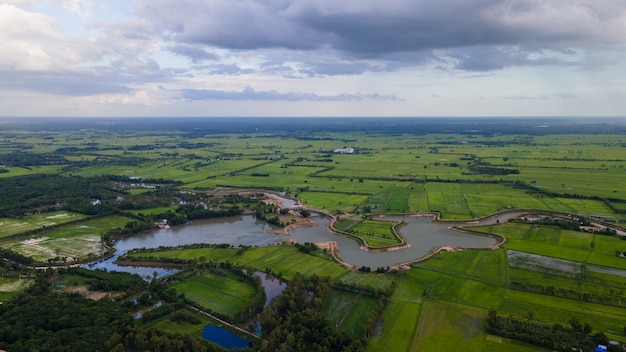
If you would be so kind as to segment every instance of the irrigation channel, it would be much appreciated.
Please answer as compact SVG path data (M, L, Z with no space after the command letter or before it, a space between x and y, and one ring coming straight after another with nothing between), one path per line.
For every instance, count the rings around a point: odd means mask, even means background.
M471 248L488 248L498 241L494 238L456 231L450 227L469 223L446 223L434 222L432 216L392 216L380 217L381 220L402 221L406 224L398 229L409 245L401 249L379 252L362 250L358 242L352 238L337 235L330 231L328 226L331 220L323 214L313 213L312 219L319 226L294 228L289 232L290 236L270 232L274 227L256 219L253 215L246 215L224 218L194 221L186 225L167 229L161 229L139 234L119 240L115 244L116 254L108 259L88 264L89 268L136 273L147 279L166 276L174 273L178 269L170 269L149 267L121 266L114 263L117 257L132 249L168 247L199 243L203 243L262 246L275 245L294 238L298 243L311 242L315 243L332 241L337 244L343 261L356 266L381 267L414 261L427 255L437 248L448 246ZM248 342L224 329L209 325L203 330L205 338L223 345L233 347L242 347ZM285 286L276 280L261 277L269 301L281 292ZM471 222L471 225L483 225L506 221L511 218L525 214L521 212L513 212L494 216Z

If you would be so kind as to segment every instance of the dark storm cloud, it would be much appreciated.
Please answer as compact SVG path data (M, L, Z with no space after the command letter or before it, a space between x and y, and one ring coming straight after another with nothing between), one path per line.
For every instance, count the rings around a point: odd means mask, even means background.
M339 102L369 100L397 100L392 96L387 96L376 94L350 94L326 95L320 95L313 93L281 93L273 90L269 91L256 91L250 87L246 87L243 91L239 92L235 91L209 90L188 89L182 91L184 98L190 100L236 100L291 101L334 101Z
M398 53L445 51L431 56L447 55L450 50L456 61L454 68L477 71L496 69L514 65L553 65L568 64L556 55L547 55L541 50L550 49L565 54L575 48L606 47L623 41L624 25L620 19L626 11L626 6L622 0L555 0L549 1L523 0L456 0L434 1L394 0L389 1L369 0L244 0L240 1L224 0L209 1L185 0L174 2L163 0L151 0L138 7L139 14L152 22L155 28L162 28L169 38L180 43L207 45L230 49L245 50L264 48L279 48L315 51L320 54L335 51L354 58L387 58ZM317 74L358 74L359 70L349 65L332 69L311 65L311 71ZM413 63L408 56L407 61L394 63L397 67ZM527 58L533 54L547 56L544 60ZM457 53L469 48L472 52L468 54Z

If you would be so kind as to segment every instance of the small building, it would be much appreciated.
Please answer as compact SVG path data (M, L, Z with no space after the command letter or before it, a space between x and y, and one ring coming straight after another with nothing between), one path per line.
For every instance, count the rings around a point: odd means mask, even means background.
M296 204L291 206L288 208L292 211L299 211L303 210L303 208L302 204Z
M598 345L594 350L594 352L607 352L608 350L607 346L605 345Z
M354 149L349 147L346 148L336 149L335 148L334 153L339 154L352 154L354 153Z

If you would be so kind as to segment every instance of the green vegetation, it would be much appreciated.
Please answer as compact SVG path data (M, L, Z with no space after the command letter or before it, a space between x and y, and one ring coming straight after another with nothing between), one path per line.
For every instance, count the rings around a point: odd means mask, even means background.
M55 211L51 212L31 215L20 218L6 218L0 219L0 238L7 237L19 234L31 232L31 231L46 228L53 227L70 222L80 221L86 218L86 215L63 211Z
M254 307L260 305L256 302L265 297L259 297L256 287L248 281L241 278L228 271L221 270L216 272L203 274L199 272L184 280L169 286L180 292L184 292L186 299L192 302L196 306L201 307L205 311L217 313L221 316L230 317L229 320L242 320L242 315L244 311L247 317L247 312L250 306ZM262 306L265 301L259 303Z
M266 348L273 351L315 351L319 350L338 351L362 351L364 347L363 341L337 332L321 312L323 304L329 293L330 287L327 281L312 277L311 296L305 285L303 277L299 275L294 275L288 286L270 305L261 316L262 338L267 341Z
M31 257L40 262L57 263L75 261L97 256L101 254L103 249L102 236L108 231L113 228L123 227L131 219L123 216L110 216L94 219L74 224L61 226L48 231L43 231L32 237L24 238L6 239L1 245L10 248L24 256Z
M351 228L348 232L363 239L369 247L386 247L401 244L402 242L398 237L392 228L397 224L395 222L375 220L364 220L357 225Z
M150 124L129 122L122 128L114 123L81 125L60 124L5 126L0 158L0 223L2 324L0 346L24 351L32 347L53 350L59 344L90 343L102 350L155 350L160 349L211 350L217 347L197 341L200 328L210 320L186 308L195 305L235 322L260 304L258 285L221 266L254 268L297 282L302 280L319 300L302 301L315 313L303 312L296 318L317 324L331 342L372 351L480 350L535 351L541 348L487 332L485 328L492 310L510 326L521 321L543 329L578 321L593 328L587 336L625 341L626 311L626 244L622 235L601 228L585 233L577 223L516 222L475 228L507 238L503 249L441 253L404 271L382 274L354 272L332 261L329 254L310 245L251 248L194 247L130 253L124 261L177 263L188 267L173 280L156 280L148 287L132 286L132 280L94 271L93 277L74 271L57 269L58 277L46 277L58 292L81 285L108 294L137 295L138 307L125 302L97 303L41 289L41 274L34 271L32 264L59 265L95 259L109 252L109 241L154 227L154 222L164 219L172 226L194 219L250 212L278 226L287 226L300 215L278 214L275 206L262 204L262 190L283 191L308 207L343 216L335 227L362 237L371 246L382 247L399 244L388 223L370 220L373 214L439 212L444 220L470 220L510 208L561 212L591 223L623 225L626 220L626 166L624 129L622 125L553 122L545 129L517 121L441 123L406 119L382 123L372 120L364 124L283 120L224 124L202 121ZM286 324L278 329L271 346L310 346L322 342L305 340ZM97 316L104 306L112 315L102 315L108 330L92 334L92 324L81 312ZM32 324L17 317L33 317L29 309L50 317L62 329L55 330L34 318ZM81 331L52 309L53 303L77 315L76 322L85 325ZM318 296L312 281L328 277L328 293ZM333 154L333 148L353 146L355 154ZM140 309L145 317L134 323L127 318ZM29 303L50 300L41 307ZM157 299L164 304L154 309Z

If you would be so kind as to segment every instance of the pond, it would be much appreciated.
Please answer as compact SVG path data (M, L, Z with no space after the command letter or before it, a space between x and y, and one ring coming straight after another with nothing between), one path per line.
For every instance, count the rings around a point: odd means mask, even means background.
M206 325L203 330L203 338L210 341L218 344L223 347L227 349L240 348L245 348L249 347L249 342L246 340L232 333L226 329L218 327L214 325Z

